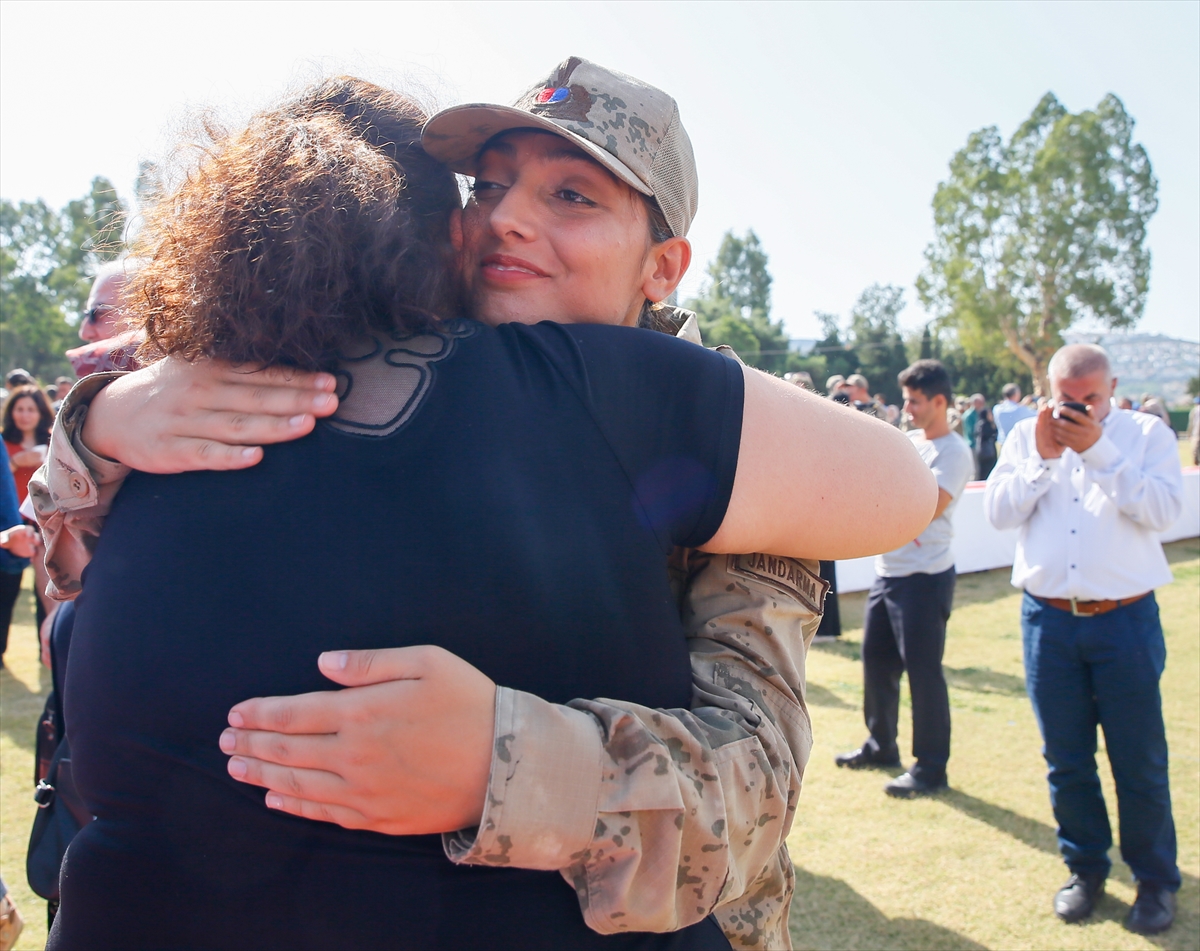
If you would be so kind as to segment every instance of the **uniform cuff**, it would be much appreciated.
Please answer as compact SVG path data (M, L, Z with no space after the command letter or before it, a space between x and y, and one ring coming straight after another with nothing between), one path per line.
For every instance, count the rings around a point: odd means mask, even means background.
M126 371L111 371L89 375L75 385L64 402L59 415L63 431L74 453L98 485L103 485L122 480L128 476L132 469L121 463L96 454L83 443L82 434L91 402L100 391L117 378L126 375Z
M520 867L529 869L558 870L571 865L574 855L584 850L592 840L600 795L603 749L601 733L596 720L585 712L548 702L529 693L498 686L495 713L495 737L487 799L479 827L443 834L444 852L454 863Z

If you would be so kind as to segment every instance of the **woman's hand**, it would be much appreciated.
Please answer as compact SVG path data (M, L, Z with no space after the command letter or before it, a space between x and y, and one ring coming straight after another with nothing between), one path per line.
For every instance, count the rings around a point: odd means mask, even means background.
M20 451L11 457L12 464L20 468L36 468L42 465L45 460L46 453L48 447L44 445L39 445L31 448Z
M38 534L32 527L22 524L0 532L0 547L10 552L13 556L21 558L32 558L38 549L40 539Z
M195 470L226 470L250 467L262 459L262 444L290 441L310 433L317 418L331 415L338 406L335 377L326 373L307 373L280 367L258 369L205 359L190 362L178 357L170 357L113 381L92 400L82 434L83 444L93 452L144 472L171 473Z
M220 737L220 749L232 755L227 768L235 779L267 788L266 805L282 811L347 827L400 835L443 833L478 825L484 809L492 755L496 686L485 674L452 653L433 645L365 651L326 652L317 661L322 674L349 689L287 697L252 699L234 706L229 715L230 727Z

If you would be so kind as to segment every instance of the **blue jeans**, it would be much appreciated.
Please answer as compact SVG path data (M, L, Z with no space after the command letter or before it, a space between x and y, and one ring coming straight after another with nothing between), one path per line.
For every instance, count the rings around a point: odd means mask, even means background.
M1158 685L1167 654L1154 595L1096 617L1083 618L1049 606L1026 594L1022 606L1022 628L1027 688L1044 742L1052 806L1058 826L1059 845L1069 869L1078 874L1106 876L1110 868L1111 829L1096 767L1097 725L1102 726L1117 791L1121 854L1139 882L1178 889L1180 882L1168 778L1168 753Z

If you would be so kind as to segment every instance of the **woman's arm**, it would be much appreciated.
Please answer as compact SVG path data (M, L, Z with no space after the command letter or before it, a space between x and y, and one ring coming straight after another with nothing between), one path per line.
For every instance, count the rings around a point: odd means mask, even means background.
M199 469L235 469L257 464L263 453L259 446L238 443L269 443L298 438L311 430L316 416L330 415L337 407L333 378L327 374L309 374L278 368L252 372L217 361L168 359L134 372L109 372L90 375L73 387L60 410L45 463L30 479L30 494L47 544L46 565L50 575L49 596L68 601L79 594L81 573L87 565L114 498L132 468L159 473Z
M768 551L799 558L846 559L892 550L918 537L931 521L938 498L936 481L905 434L882 422L829 401L756 370L746 367L743 423L736 476L724 522L703 550L718 552Z

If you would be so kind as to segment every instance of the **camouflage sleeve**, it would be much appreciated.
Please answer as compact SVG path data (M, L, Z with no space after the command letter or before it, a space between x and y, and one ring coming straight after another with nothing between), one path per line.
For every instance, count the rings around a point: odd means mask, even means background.
M456 862L558 870L575 887L588 926L601 933L677 930L714 913L735 948L789 948L786 919L793 871L785 846L812 740L804 693L804 655L818 624L825 587L813 564L764 556L717 556L684 551L672 564L684 583L681 610L689 633L694 685L691 710L656 710L614 700L575 700L564 707L509 689L498 690L496 738L488 800L480 827L445 836L446 853Z
M126 466L92 453L80 438L90 402L101 389L123 372L108 372L89 375L74 386L64 401L54 425L46 461L30 479L29 492L46 545L45 563L49 577L47 594L58 601L72 600L80 593L80 577L90 559L112 501L130 470Z

